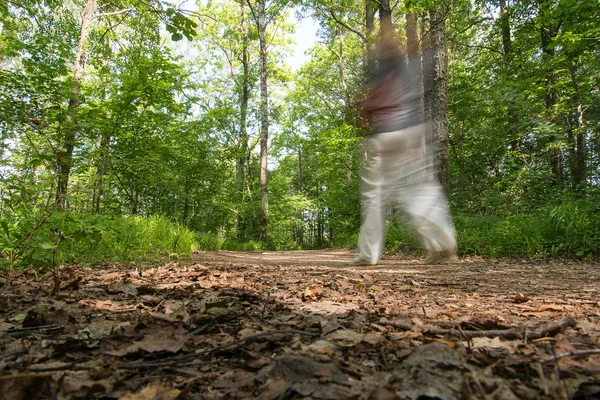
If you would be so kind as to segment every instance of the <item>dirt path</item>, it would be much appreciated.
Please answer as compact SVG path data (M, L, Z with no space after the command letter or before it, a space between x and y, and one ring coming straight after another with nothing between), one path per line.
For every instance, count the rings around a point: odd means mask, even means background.
M192 399L235 398L289 399L300 398L331 399L347 398L362 399L575 399L600 398L600 265L573 261L463 260L453 264L424 266L421 260L387 256L378 267L353 267L353 251L335 249L315 251L279 252L198 252L192 262L174 262L150 270L113 266L101 269L62 268L63 282L81 276L81 282L52 299L47 293L52 281L48 275L37 283L30 274L21 275L10 288L5 287L0 297L0 392L13 398Z

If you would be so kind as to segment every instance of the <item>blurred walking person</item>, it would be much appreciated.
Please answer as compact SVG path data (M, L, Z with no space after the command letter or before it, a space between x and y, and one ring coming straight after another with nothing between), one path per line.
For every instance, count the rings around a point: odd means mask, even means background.
M425 263L431 264L457 260L456 242L454 226L449 211L448 202L436 177L438 158L433 145L427 141L428 122L423 119L421 95L421 84L416 70L412 70L416 63L407 63L403 54L392 37L383 37L376 54L377 66L370 83L364 109L370 128L366 141L367 159L361 176L362 220L358 243L360 252L353 262L359 265L375 265L379 262L385 242L386 230L386 216L393 202L398 202L401 207L412 219L427 253Z

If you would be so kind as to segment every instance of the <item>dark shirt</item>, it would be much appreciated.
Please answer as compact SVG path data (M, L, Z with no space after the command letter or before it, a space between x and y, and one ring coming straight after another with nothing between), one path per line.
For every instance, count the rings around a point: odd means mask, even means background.
M365 110L372 129L370 133L380 133L405 129L423 122L423 115L421 107L421 86L418 76L418 63L412 62L400 61L398 62L381 62L373 76L371 86L365 104Z

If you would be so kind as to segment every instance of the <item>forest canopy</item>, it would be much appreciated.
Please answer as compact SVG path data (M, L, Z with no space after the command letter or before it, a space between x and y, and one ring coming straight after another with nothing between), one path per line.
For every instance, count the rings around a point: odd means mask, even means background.
M180 5L158 0L9 0L0 6L0 267L53 266L68 263L88 264L185 256L195 249L289 249L355 246L360 222L359 176L364 157L365 122L361 110L365 83L373 64L372 49L387 28L405 51L422 52L420 67L435 96L423 99L435 127L433 134L442 163L440 178L450 198L461 255L597 257L600 252L600 8L599 0L352 0L325 1L233 0L187 2ZM312 19L318 26L317 38L303 66L290 66L296 26L299 20ZM420 251L401 212L389 214L388 251Z

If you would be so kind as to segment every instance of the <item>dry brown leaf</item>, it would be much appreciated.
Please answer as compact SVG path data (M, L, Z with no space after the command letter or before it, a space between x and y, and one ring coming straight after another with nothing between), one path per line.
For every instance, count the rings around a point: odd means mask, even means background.
M359 343L365 339L365 335L357 332L353 330L345 329L341 329L336 331L335 331L330 334L325 336L325 339L333 342L341 347L351 347L355 346Z
M317 287L312 289L308 288L303 292L302 296L302 300L305 301L314 301L322 297L323 293L323 288L321 287Z
M140 350L150 353L161 352L165 352L176 353L182 349L184 343L171 337L164 333L160 332L156 332L146 336L140 341L135 342L127 347L114 351L106 351L107 354L115 356L123 356L136 353Z
M526 302L532 300L531 298L526 296L520 295L516 295L509 298L514 301L513 302L517 303L521 303Z
M89 374L83 371L81 372L70 372L65 375L62 381L61 388L62 393L71 395L76 394L80 397L90 397L94 394L110 393L112 391L113 385L109 380L98 380L98 381L90 379Z
M175 400L179 398L181 394L181 391L175 388L167 386L159 385L150 385L136 393L124 395L120 400Z

